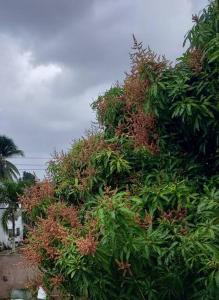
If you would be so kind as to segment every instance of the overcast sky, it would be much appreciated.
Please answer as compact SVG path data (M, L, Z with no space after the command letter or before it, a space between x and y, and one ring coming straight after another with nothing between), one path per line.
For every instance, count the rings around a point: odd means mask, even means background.
M26 158L13 160L20 169L45 169L45 163L55 150L68 149L73 139L80 137L95 119L89 105L96 97L107 89L115 82L124 78L124 71L129 70L129 54L132 43L133 32L137 39L160 54L165 54L168 59L173 60L182 53L182 44L184 35L192 25L191 15L199 12L209 1L207 0L43 0L0 0L0 133L13 138L16 144L25 152ZM42 176L42 171L36 170L36 174Z

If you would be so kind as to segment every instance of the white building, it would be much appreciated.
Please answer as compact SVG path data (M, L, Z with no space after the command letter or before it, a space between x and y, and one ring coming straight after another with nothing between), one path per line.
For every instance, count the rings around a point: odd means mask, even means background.
M12 240L11 238L13 234L12 227L12 222L10 221L8 221L8 232L5 232L2 226L2 216L7 206L4 204L0 204L0 247L2 246L6 248L12 248ZM23 225L21 213L21 209L18 209L18 212L15 221L15 243L18 244L23 241Z

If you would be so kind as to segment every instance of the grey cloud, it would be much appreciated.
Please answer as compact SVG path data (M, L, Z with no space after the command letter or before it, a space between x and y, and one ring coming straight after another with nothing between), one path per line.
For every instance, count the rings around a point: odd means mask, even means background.
M193 12L194 14L198 14L210 1L211 3L211 0L191 0Z
M208 0L103 0L18 0L0 0L0 87L1 91L0 104L0 123L1 133L11 136L27 155L49 156L55 149L67 149L74 138L79 137L95 118L94 114L91 110L89 104L101 93L108 88L117 80L121 80L129 67L129 53L132 43L132 33L135 33L138 40L142 40L145 46L149 45L157 52L173 60L182 52L182 43L184 34L192 25L191 14L196 13L207 4Z
M17 33L19 32L30 33L34 36L39 37L49 37L59 32L73 20L75 22L88 14L92 8L94 1L92 0L79 0L81 1L73 0L72 1L66 0L40 0L36 1L26 0L21 0L17 1L11 0L6 1L2 0L0 2L0 20L1 28L10 32Z

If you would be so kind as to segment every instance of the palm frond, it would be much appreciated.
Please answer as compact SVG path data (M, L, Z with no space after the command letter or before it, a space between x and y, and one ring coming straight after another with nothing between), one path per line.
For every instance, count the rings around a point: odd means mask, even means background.
M1 223L2 227L5 232L8 232L8 221L10 220L11 216L10 211L6 209L3 213L1 219Z

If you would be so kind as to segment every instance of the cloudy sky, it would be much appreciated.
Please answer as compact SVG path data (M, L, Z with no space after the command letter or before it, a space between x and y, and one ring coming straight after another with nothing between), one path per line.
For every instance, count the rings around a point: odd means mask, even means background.
M0 133L13 138L15 142L25 153L26 158L14 160L18 168L35 170L36 174L42 176L44 167L45 163L55 150L68 149L73 139L80 137L95 118L90 108L90 104L96 97L107 89L115 82L124 78L124 71L129 70L129 53L132 43L133 32L138 40L149 46L159 54L165 54L168 59L173 60L182 52L182 43L184 35L191 26L191 15L198 12L207 4L208 0L43 0L0 0L0 129Z

